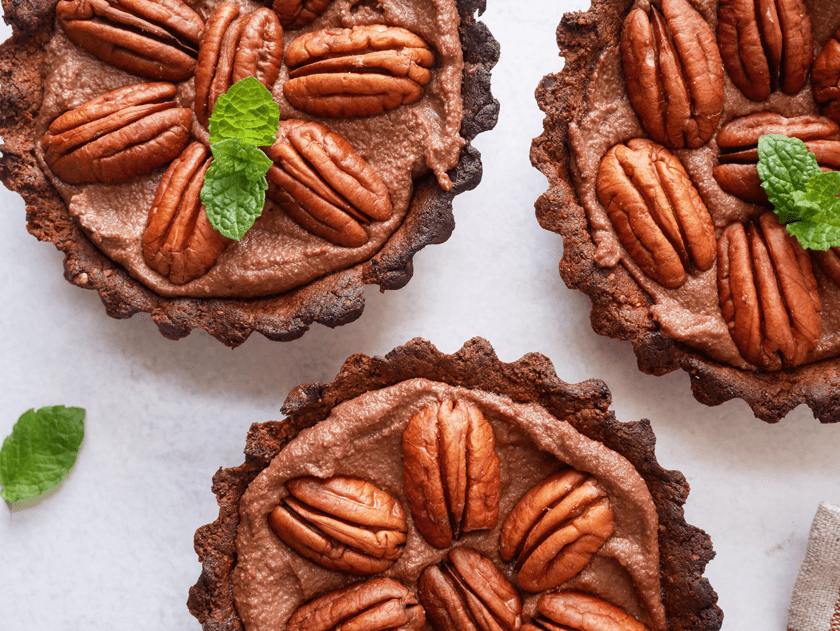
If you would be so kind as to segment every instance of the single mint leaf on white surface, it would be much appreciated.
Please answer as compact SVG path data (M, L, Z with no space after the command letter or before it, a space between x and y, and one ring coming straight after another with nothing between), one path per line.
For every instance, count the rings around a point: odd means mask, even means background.
M84 435L85 409L60 405L27 410L14 425L11 435L7 436L0 451L0 497L9 502L32 498L57 485L68 473L74 464Z
M210 143L215 143L232 138L237 138L244 143L262 146L272 145L275 141L279 125L279 106L273 99L270 91L256 78L249 76L232 85L227 91L218 98L209 121Z
M800 218L794 206L793 193L798 190L804 190L808 181L821 172L815 156L809 152L803 141L778 134L768 134L760 137L758 143L758 172L767 195L782 223L787 223Z
M212 145L213 161L205 174L205 178L200 195L208 219L213 227L226 237L239 241L262 213L265 202L265 195L268 185L265 175L273 163L256 145L241 142L238 138L231 138Z

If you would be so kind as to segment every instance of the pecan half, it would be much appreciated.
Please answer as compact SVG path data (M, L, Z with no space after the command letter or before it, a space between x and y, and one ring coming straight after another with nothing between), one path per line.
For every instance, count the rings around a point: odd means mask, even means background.
M42 141L45 161L58 177L70 184L123 182L154 169L176 158L189 143L191 116L189 109L179 107L174 100L176 89L174 85L166 83L147 83L132 85L109 92L61 115L52 122Z
M621 51L626 85L631 103L647 133L657 142L672 148L698 148L709 140L718 125L723 110L723 66L711 28L686 0L662 0L662 13L651 4L647 11L640 8L633 9L625 20L621 36Z
M363 575L381 572L391 566L402 553L406 538L407 527L403 510L398 501L389 494L364 480L339 476L324 480L311 477L296 478L285 483L290 494L270 514L269 523L274 532L285 543L300 554L327 568Z
M379 25L345 28L330 28L302 35L289 45L286 52L286 63L291 68L290 79L283 85L284 95L294 107L314 115L332 117L367 116L419 101L432 77L429 68L434 64L434 55L423 39L403 28Z
M204 206L200 199L200 192L204 182L204 175L212 160L206 147L197 141L191 144L176 161L170 165L160 182L149 216L148 224L142 239L143 254L147 264L174 284L183 285L206 274L231 240L216 231L207 218Z
M812 251L812 253L817 260L821 269L836 285L840 286L840 247L834 247L824 251Z
M275 13L269 9L262 8L248 15L237 17L240 9L235 5L227 3L218 8L208 20L206 28L201 38L195 75L195 110L198 121L207 126L217 99L233 84L248 76L254 76L270 90L279 75L283 57L283 30Z
M306 230L335 244L346 247L358 247L367 243L369 236L361 224L386 220L391 216L392 206L387 188L376 173L343 137L318 123L298 120L287 120L280 123L276 142L264 151L274 163L267 173L269 185L267 196L276 203L296 222Z
M812 70L812 81L815 98L817 102L826 104L823 110L824 114L836 122L840 122L840 30L833 36L825 45L815 61Z
M713 265L715 256L715 234L709 213L679 159L666 149L646 139L637 138L611 148L602 160L598 174L597 191L599 200L606 210L623 246L646 275L665 287L674 288L681 286L692 263L700 270L707 270Z
M412 631L421 629L425 622L425 614L413 593L399 582L389 578L377 578L364 582L357 583L325 594L308 602L294 612L287 623L286 631L330 631L340 629L348 631Z
M199 39L204 27L202 19L188 6L179 0L60 0L57 6L57 17L69 39L103 61L143 77L167 81L180 82L190 77L194 71Z
M579 592L565 591L544 595L537 604L538 615L527 625L523 626L523 631L648 631L646 626L621 609L599 598Z
M736 119L721 128L716 141L722 152L718 159L720 163L713 171L714 177L723 190L747 202L769 204L766 193L762 187L757 167L758 159L757 144L760 136L766 134L781 134L803 140L810 151L816 155L818 163L825 170L840 169L840 142L837 138L840 127L826 117L810 115L788 118L772 112L763 112Z
M520 588L530 592L537 592L559 586L579 573L597 551L613 533L613 514L608 497L593 476L566 468L538 483L521 498L505 521L500 538L499 550L502 561L515 561Z
M772 90L778 88L787 94L797 94L804 86L815 55L810 18L803 0L721 0L719 5L717 35L722 59L725 67L734 84L751 100L762 101L768 98Z
M272 9L276 12L283 27L293 30L300 28L307 25L313 21L323 13L329 5L332 0L273 0Z
M495 438L492 427L475 405L462 401L447 401L428 406L412 417L403 434L402 443L404 490L415 525L424 538L432 545L439 548L448 547L464 533L494 527L498 520L500 489L499 459L495 451Z
M724 228L718 244L718 283L721 311L733 340L745 360L765 370L778 370L784 365L796 366L804 361L808 352L816 347L821 331L821 306L809 256L773 213L769 211L760 216L758 222L746 224L734 223Z
M522 625L522 602L517 591L491 561L472 549L466 548L456 548L449 552L448 559L441 562L439 566L432 565L425 568L418 579L418 596L435 631L518 631Z

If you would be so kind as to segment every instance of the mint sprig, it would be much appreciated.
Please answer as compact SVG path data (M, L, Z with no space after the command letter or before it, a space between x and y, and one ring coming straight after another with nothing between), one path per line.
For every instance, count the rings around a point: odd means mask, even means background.
M59 405L29 410L22 415L14 426L11 434L4 440L0 454L0 497L9 502L32 498L57 485L68 473L75 463L84 434L84 409Z
M213 162L205 174L205 180L200 194L208 219L215 229L228 238L240 241L261 214L265 203L265 192L268 187L266 174L273 163L258 147L274 144L279 125L279 107L266 87L252 76L233 84L217 101L209 122L209 129Z
M840 245L840 172L822 172L813 153L809 152L804 142L798 139L774 134L761 136L758 143L758 171L764 188L781 222L786 225L788 232L796 237L803 249L826 250Z

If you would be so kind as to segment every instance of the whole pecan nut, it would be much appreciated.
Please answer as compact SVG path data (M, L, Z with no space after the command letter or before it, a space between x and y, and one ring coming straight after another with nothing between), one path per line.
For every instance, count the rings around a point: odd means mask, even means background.
M283 87L285 97L296 108L318 116L337 117L368 116L418 101L424 93L424 88L431 80L430 68L434 62L434 54L423 39L403 28L379 25L332 28L304 34L289 44L286 53L286 63L291 69L290 78Z
M624 22L620 46L626 85L631 103L647 133L657 142L672 148L698 148L708 141L717 127L722 113L724 96L723 67L711 28L686 0L662 0L662 13L650 3L647 10L636 8L630 12Z
M188 6L179 0L59 0L57 7L57 17L69 39L105 62L143 77L160 80L177 82L187 80L194 71L199 39L204 28L203 20Z
M721 0L718 10L717 36L724 65L734 84L751 100L762 101L768 98L772 90L778 88L787 94L797 94L804 86L814 58L814 50L811 23L805 4L802 0Z
M530 592L538 592L559 586L579 573L614 531L613 514L607 495L593 476L571 469L565 469L538 483L521 498L507 518L503 526L499 546L500 557L506 562L515 561L520 588Z
M812 253L817 260L821 269L836 285L840 286L840 247L832 247L825 251L812 251Z
M218 98L233 84L248 76L254 76L270 90L279 75L283 57L283 30L275 13L269 9L262 8L248 15L237 17L240 9L235 5L227 3L220 6L210 17L200 42L195 77L195 111L199 122L206 126Z
M808 352L816 347L821 331L821 306L810 258L794 237L789 234L773 212L768 211L749 224L734 223L724 228L718 244L718 283L721 311L733 340L745 360L765 370L778 370L784 365L795 366L803 363Z
M362 224L386 220L391 216L392 207L387 188L370 165L354 151L351 145L341 136L318 123L298 120L287 120L280 123L276 142L264 151L274 163L267 173L269 185L267 196L276 203L296 222L306 230L335 244L346 247L358 247L367 243L369 236Z
M524 626L522 631L648 631L647 627L639 622L628 613L606 601L591 595L572 591L562 591L544 595L538 602L537 607L538 615L533 618L530 624Z
M313 21L323 13L329 5L332 0L273 0L272 9L276 12L283 27L293 30L300 28L307 25Z
M421 629L425 622L425 615L414 594L399 582L389 578L378 578L353 584L344 588L329 592L303 605L292 614L286 626L286 631L330 631L340 629L348 631L412 631Z
M208 220L200 195L205 173L212 161L207 148L201 142L194 142L169 167L161 180L150 212L147 226L142 239L142 249L147 265L169 280L172 284L183 285L202 276L213 266L221 253L231 241L216 230Z
M665 287L674 288L681 286L686 280L686 272L693 263L699 270L706 271L713 265L715 257L715 234L708 211L679 159L666 149L649 140L637 138L611 148L601 161L597 183L598 199L606 210L623 246L646 275Z
M824 170L840 169L840 141L838 137L839 126L827 117L810 115L788 118L772 112L763 112L736 119L721 128L716 141L722 152L719 158L720 164L714 168L713 174L720 187L725 191L747 202L763 204L770 203L762 186L757 167L758 159L757 143L760 136L767 134L781 134L803 140L810 151L816 155L817 161Z
M499 511L500 481L499 458L495 451L495 438L492 427L475 405L462 401L445 401L428 406L412 417L403 434L402 445L404 490L415 525L424 538L432 545L439 548L448 547L465 532L491 528L497 523Z
M116 183L125 181L163 165L177 157L190 141L191 110L179 107L174 98L177 89L170 83L147 83L132 85L109 92L61 115L52 122L42 141L45 160L54 174L69 184L94 183Z
M449 551L448 558L438 566L432 565L425 568L418 579L418 596L435 631L518 631L522 625L522 601L517 591L491 561L472 549L466 548L457 548Z
M812 70L812 81L815 98L817 102L826 104L823 110L824 114L836 122L840 122L840 30L833 36L825 45L815 61Z
M401 555L406 541L407 525L402 507L394 497L369 482L359 479L338 476L325 480L312 477L296 478L285 483L289 494L270 514L269 523L276 535L285 543L300 554L325 567L354 574L366 575L381 572L390 567Z

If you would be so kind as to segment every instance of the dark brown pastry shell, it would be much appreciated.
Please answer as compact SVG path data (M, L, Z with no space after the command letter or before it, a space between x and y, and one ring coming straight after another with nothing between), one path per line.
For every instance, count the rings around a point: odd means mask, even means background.
M559 271L568 287L584 292L592 300L591 321L595 333L632 342L640 370L651 375L662 375L680 368L689 373L692 391L697 401L713 407L734 398L745 400L758 418L774 424L799 404L808 404L816 418L825 423L840 421L840 357L775 372L758 372L740 369L713 360L702 353L663 335L648 311L653 302L622 265L611 268L599 268L594 261L595 245L590 235L585 211L573 186L569 167L568 129L570 122L582 120L586 107L584 92L595 61L604 47L618 47L622 23L634 0L593 0L590 11L565 14L557 30L557 42L566 64L562 72L545 76L536 91L537 102L545 114L543 135L533 140L530 161L549 179L549 190L536 201L536 215L543 228L563 236L564 249Z
M716 605L717 595L702 575L707 562L715 556L707 533L684 522L683 507L690 488L681 472L662 470L654 455L655 437L647 420L631 423L619 423L609 408L612 396L603 381L595 380L569 385L558 378L549 358L533 352L512 363L501 363L488 341L475 337L454 354L445 356L426 340L417 338L381 357L351 355L331 384L315 383L298 386L288 396L281 411L288 417L280 422L254 423L248 433L243 466L217 471L212 486L220 507L219 519L197 530L194 544L203 568L199 581L191 588L188 607L207 631L240 631L243 627L233 603L230 576L236 562L235 542L239 519L239 502L248 485L299 432L327 418L334 406L365 393L419 377L456 386L487 391L509 397L516 402L535 402L557 417L568 422L580 432L628 458L646 481L658 511L662 590L670 631L713 631L721 628L723 613Z
M481 180L482 168L479 152L469 143L478 133L491 129L496 123L499 105L490 92L490 71L499 58L499 46L484 24L475 20L476 12L483 12L486 0L456 0L462 20L460 31L464 57L462 92L464 112L461 134L469 142L462 150L458 164L449 174L454 186L448 193L442 190L431 172L415 181L415 189L405 221L375 256L364 262L330 274L294 290L269 297L241 299L164 298L145 286L106 256L88 239L38 165L34 153L33 122L39 110L42 97L44 48L53 33L56 0L3 0L6 22L13 27L13 37L0 47L0 125L4 141L0 163L0 179L8 188L19 193L26 202L28 231L40 240L49 241L64 253L64 278L77 286L98 291L109 317L127 318L139 312L148 312L165 337L178 340L199 327L228 346L236 347L256 331L277 342L300 338L314 321L332 328L358 319L364 308L364 286L375 284L383 290L400 289L411 279L413 256L426 245L446 242L455 227L451 201L458 193L475 188Z

